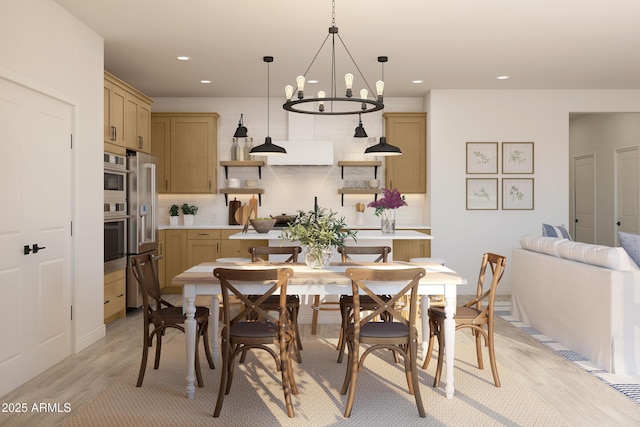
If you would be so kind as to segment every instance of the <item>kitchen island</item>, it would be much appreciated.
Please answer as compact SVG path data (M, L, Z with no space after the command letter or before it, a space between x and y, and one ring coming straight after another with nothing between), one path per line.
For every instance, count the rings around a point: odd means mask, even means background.
M383 233L379 230L357 230L356 238L348 237L346 245L375 246L388 246L393 248L394 241L401 240L431 240L433 236L413 230L398 230L394 233ZM299 245L299 242L286 240L281 237L282 230L271 230L266 233L258 233L254 230L250 230L245 233L239 232L229 236L229 240L250 240L263 239L268 240L270 246L284 246ZM338 261L339 257L334 247L334 254L333 259ZM281 261L277 256L272 256L271 261ZM389 261L393 260L393 252L392 250ZM356 255L353 258L360 261ZM361 257L366 258L366 255Z

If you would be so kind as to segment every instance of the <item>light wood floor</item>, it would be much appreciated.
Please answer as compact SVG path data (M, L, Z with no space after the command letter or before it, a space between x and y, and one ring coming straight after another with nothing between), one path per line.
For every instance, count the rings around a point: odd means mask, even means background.
M519 383L530 389L566 417L567 423L577 426L621 426L640 425L640 407L609 386L554 353L538 342L501 319L496 319L496 336L497 356L501 369L507 369L516 376ZM72 356L0 399L2 403L26 403L30 406L35 403L69 403L72 410L68 413L62 412L49 414L46 424L42 423L42 414L29 413L17 415L0 412L0 425L7 426L42 425L58 426L130 368L140 366L142 312L138 310L128 314L127 318L108 324L106 337L82 352ZM337 336L337 325L319 325L318 335ZM310 335L310 325L300 325L303 340ZM180 300L175 294L171 301Z

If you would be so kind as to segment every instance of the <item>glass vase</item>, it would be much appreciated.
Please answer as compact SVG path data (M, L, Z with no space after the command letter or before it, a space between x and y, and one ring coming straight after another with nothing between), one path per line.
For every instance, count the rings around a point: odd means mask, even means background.
M383 209L381 215L381 229L382 233L395 233L395 209Z
M311 268L318 269L323 269L328 267L331 261L332 255L332 251L330 247L304 246L304 256L306 265Z

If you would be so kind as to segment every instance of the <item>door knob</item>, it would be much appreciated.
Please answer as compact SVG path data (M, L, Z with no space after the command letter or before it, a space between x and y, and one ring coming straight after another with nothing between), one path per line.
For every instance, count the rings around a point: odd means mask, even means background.
M47 248L45 247L39 247L38 244L33 244L32 247L33 252L36 253L40 250L45 249Z
M24 255L29 255L32 250L29 246L30 245L24 245L23 250Z

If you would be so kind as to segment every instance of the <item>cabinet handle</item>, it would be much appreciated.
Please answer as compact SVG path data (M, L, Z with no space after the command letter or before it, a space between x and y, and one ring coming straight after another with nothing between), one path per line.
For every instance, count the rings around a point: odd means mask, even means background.
M124 296L124 294L120 294L116 297L120 298Z
M112 141L116 141L117 139L117 131L115 126L111 126L112 134L111 139Z
M165 191L168 191L168 180L165 180Z
M138 148L142 149L144 145L143 137L142 136L138 136Z
M209 180L208 185L210 191L211 189L211 180Z
M108 304L110 301L108 300L104 302L104 305Z

